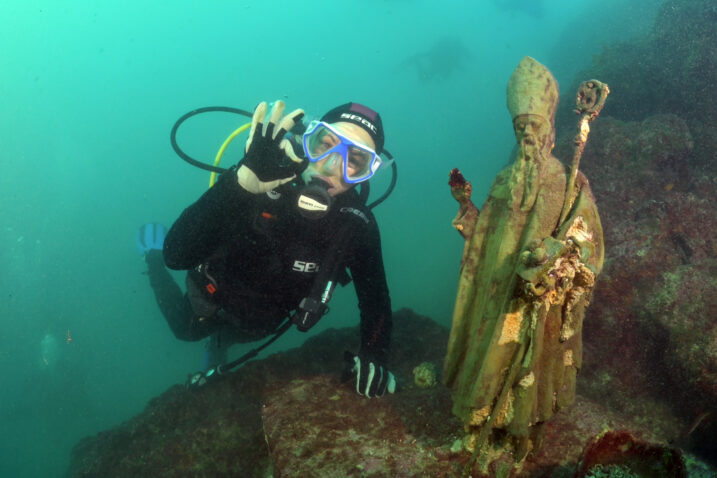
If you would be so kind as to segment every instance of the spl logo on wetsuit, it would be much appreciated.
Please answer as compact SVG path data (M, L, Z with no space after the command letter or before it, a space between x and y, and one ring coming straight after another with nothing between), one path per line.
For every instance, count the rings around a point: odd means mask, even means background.
M292 269L295 271L309 273L318 272L319 268L319 264L315 263L296 260L293 265Z

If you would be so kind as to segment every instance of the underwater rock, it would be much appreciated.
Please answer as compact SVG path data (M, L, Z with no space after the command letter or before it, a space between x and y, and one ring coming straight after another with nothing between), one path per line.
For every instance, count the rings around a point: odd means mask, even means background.
M470 458L467 453L450 448L463 434L462 423L452 415L450 392L443 386L424 389L414 385L412 371L417 360L439 363L445 353L449 330L405 308L394 313L394 339L390 363L399 383L396 394L373 400L358 396L349 385L338 382L343 365L343 351L358 346L355 328L330 329L307 340L303 346L251 362L223 380L193 392L177 384L151 401L143 412L119 426L82 440L74 449L68 477L224 476L228 477L345 476L446 476L457 476ZM647 441L664 441L667 437L652 430L674 428L673 423L658 426L655 416L641 426L578 394L575 404L562 412L547 426L543 447L538 455L528 459L520 476L547 476L562 470L565 477L573 474L584 445L605 427L627 429ZM301 476L299 470L310 470Z
M274 478L281 478L315 476L366 476L397 477L426 476L451 476L453 470L449 463L441 463L426 445L417 439L403 422L400 415L388 399L365 399L348 387L342 387L335 377L320 376L304 380L295 380L287 384L282 384L268 392L262 411L268 446L274 463ZM429 409L425 403L426 412L431 413Z
M339 376L344 367L343 350L359 350L356 328L339 329L331 329L307 340L302 347L274 354L264 359L251 362L221 381L199 390L188 390L179 384L151 400L144 411L121 425L80 441L74 448L68 476L100 476L104 477L149 476L217 476L262 477L271 468L261 421L262 392L275 383L323 374ZM412 381L412 369L417 359L436 363L443 359L448 332L427 318L419 316L408 310L394 312L394 344L391 355L391 369L402 382ZM327 401L333 392L324 397Z
M461 442L455 438L462 434L460 423L450 414L450 396L445 388L422 389L408 384L395 395L376 400L365 400L346 387L340 387L337 379L326 375L274 384L267 392L262 411L267 440L274 465L274 478L317 476L413 477L418 476L445 477L459 476L468 461L469 455L453 444ZM571 476L586 445L606 427L618 428L627 427L644 440L660 440L657 436L646 428L630 422L600 405L578 396L574 406L557 415L547 426L543 446L538 454L527 459L520 473L511 475L520 477L549 476L562 470L565 476ZM512 458L507 454L498 458L499 464L512 466Z
M686 423L714 407L717 395L717 327L713 316L717 305L717 243L713 238L717 225L717 214L713 206L717 198L715 179L702 167L703 161L693 161L693 138L685 122L674 115L656 115L639 122L625 122L602 116L600 127L593 132L581 166L589 177L602 217L608 255L584 328L586 380L582 391L624 410L629 409L631 398L645 392L665 401L681 413ZM706 438L715 432L715 415L711 414L702 420L696 430L683 430ZM596 385L601 382L623 391L599 395L612 388ZM556 149L568 150L571 146L568 140L562 140ZM700 446L717 446L710 439L698 439ZM593 386L600 388L598 395L588 390Z
M717 174L717 162L713 160L717 144L717 63L717 9L714 0L665 0L662 5L649 34L620 43L605 46L602 53L594 57L592 66L576 76L575 84L586 77L599 77L609 84L613 93L604 114L623 120L640 121L657 114L674 114L682 118L693 132L695 143L695 154L689 158L691 165L700 167L710 172L710 176ZM573 122L568 113L568 105L563 105L559 117L560 124L569 127Z
M261 430L259 401L249 383L242 385L240 375L247 379L247 374L238 374L230 380L225 380L203 390L190 391L178 384L152 400L141 414L116 427L80 441L73 450L68 477L130 477L181 476L226 476L259 477L269 465Z
M629 431L621 430L610 430L596 436L586 447L581 457L579 467L575 477L580 478L606 476L664 477L687 478L687 472L683 456L679 450L663 445L646 442L635 437ZM620 471L610 473L609 469L616 469Z

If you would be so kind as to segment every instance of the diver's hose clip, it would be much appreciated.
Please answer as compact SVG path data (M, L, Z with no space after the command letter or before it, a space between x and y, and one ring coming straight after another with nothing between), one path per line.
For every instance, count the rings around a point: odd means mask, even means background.
M291 319L299 331L305 332L312 328L329 310L329 308L325 303L310 297L305 297L301 302L298 309L293 315Z

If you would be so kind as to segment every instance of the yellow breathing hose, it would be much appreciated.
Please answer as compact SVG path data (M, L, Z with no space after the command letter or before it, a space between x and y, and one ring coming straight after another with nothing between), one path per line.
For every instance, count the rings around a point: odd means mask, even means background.
M251 122L248 122L237 129L228 136L221 146L218 152L214 161L213 166L217 167L218 166L225 151L230 143L241 133L246 130L251 126ZM209 187L211 188L214 184L216 180L217 172L212 172L210 176Z

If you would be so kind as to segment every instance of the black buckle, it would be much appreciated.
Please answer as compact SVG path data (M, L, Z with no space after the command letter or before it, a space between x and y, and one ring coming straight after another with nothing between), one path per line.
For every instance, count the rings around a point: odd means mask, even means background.
M329 308L326 304L309 297L305 297L301 302L297 310L292 317L292 322L296 325L298 330L302 332L306 332L311 328L328 312Z

